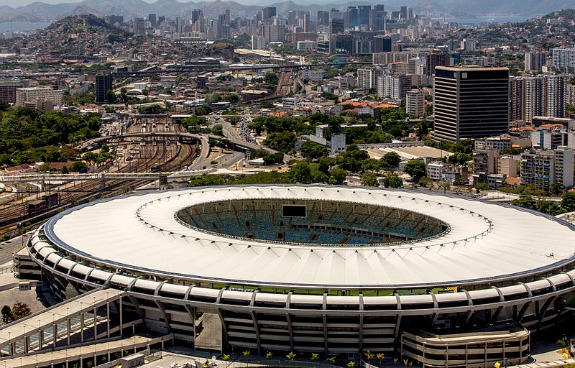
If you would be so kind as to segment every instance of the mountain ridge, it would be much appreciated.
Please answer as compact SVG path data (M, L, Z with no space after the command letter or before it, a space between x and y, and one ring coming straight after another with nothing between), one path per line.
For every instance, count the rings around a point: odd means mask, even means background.
M13 21L54 21L62 18L67 15L93 12L97 15L122 15L126 20L138 17L146 17L151 13L172 17L179 16L188 18L192 9L201 9L206 17L211 18L216 17L226 9L230 9L235 16L246 17L253 16L262 6L277 6L279 15L285 15L289 10L306 10L313 12L323 9L337 8L342 9L350 5L371 5L383 3L388 10L396 10L402 5L412 6L415 12L438 17L478 17L499 15L533 17L568 8L574 7L573 0L484 0L480 1L472 0L396 0L380 1L374 0L355 2L347 0L309 0L291 1L259 0L256 5L249 5L244 3L232 1L198 1L182 2L175 0L158 0L152 3L141 0L124 0L120 1L104 0L84 0L73 3L48 4L38 1L27 5L15 7L5 6L0 7L0 22ZM243 2L248 0L239 0Z

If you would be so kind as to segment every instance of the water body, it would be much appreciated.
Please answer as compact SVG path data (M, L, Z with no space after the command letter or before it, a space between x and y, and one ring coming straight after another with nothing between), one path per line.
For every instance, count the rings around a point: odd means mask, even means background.
M15 32L13 33L22 32L27 32L31 31L45 28L51 24L51 22L0 22L0 33L4 33Z
M463 24L478 25L482 23L505 23L510 22L514 23L517 22L522 22L532 18L527 16L506 16L504 17L489 17L467 18L433 18L433 20L447 22L452 23Z

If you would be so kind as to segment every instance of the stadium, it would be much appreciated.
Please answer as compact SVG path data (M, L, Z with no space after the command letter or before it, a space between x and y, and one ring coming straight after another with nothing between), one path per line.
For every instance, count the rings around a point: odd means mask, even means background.
M128 296L120 307L125 318L142 319L145 331L158 334L171 333L175 339L194 348L230 352L248 349L256 353L276 352L319 353L324 356L370 352L410 358L427 366L492 366L495 361L515 364L529 359L531 334L557 325L571 318L575 287L574 226L556 218L512 206L486 202L467 197L429 192L353 187L289 185L209 187L128 195L89 203L67 210L49 220L29 241L27 249L42 278L60 300L101 287L122 290ZM34 270L21 265L19 271L23 275Z

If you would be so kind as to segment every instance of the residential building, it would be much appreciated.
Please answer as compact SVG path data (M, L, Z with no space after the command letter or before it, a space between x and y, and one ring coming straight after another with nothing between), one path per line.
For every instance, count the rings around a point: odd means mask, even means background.
M377 83L376 88L378 97L386 97L394 99L401 99L406 97L406 93L411 89L412 84L410 75L400 75L398 76L386 75L376 77Z
M477 150L484 149L496 149L501 152L513 148L527 148L531 147L531 139L522 137L512 136L508 134L504 134L497 136L484 138L475 140L475 144L474 148Z
M547 54L543 52L528 52L530 53L525 53L524 70L526 72L538 71L538 72L542 71L542 68L546 63Z
M39 100L43 109L49 105L44 101L48 101L54 106L62 106L63 96L63 91L59 90L55 90L50 87L31 87L27 88L16 88L16 98L15 107L21 107L26 106L26 103L32 103L36 104Z
M484 173L488 175L491 174L495 174L497 171L497 163L500 156L498 149L483 149L481 150L475 150L473 153L473 161L474 165L473 170L474 174Z
M507 177L513 178L517 177L517 172L518 160L511 156L507 155L505 156L501 156L497 161L497 173L505 175Z
M357 86L361 89L370 89L375 88L375 69L371 68L358 68L357 73Z
M555 149L561 146L568 146L568 133L567 129L563 126L558 124L545 124L547 125L542 125L531 132L532 147L538 149Z
M557 70L563 73L571 73L575 72L575 49L571 48L552 48L552 66Z
M303 69L301 72L302 76L302 79L308 79L313 82L319 82L325 79L327 74L328 73L324 70Z
M412 89L406 93L406 112L408 115L412 115L420 117L425 115L425 109L426 105L424 91L417 89Z
M500 67L488 68L440 67L436 68L434 84L434 112L435 120L434 137L439 140L448 140L456 142L466 138L478 138L507 133L509 121L509 69Z
M521 154L521 180L522 184L529 184L548 192L553 184L560 184L567 188L573 187L573 175L574 153L573 149L561 146L554 150L542 150L538 151L534 150L527 151Z

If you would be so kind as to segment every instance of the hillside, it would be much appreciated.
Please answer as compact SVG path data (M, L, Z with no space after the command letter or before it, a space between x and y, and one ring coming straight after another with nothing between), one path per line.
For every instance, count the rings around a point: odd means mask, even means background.
M116 42L122 42L130 38L132 34L107 23L104 19L96 17L95 15L90 14L88 15L74 15L66 17L52 24L45 29L32 36L28 40L28 46L50 51L55 54L64 55L90 55L108 44Z

